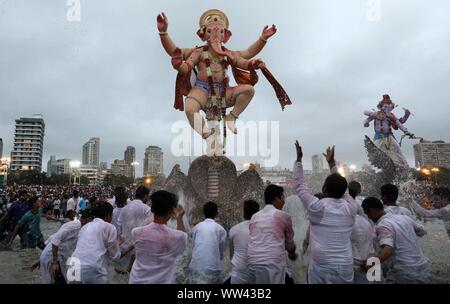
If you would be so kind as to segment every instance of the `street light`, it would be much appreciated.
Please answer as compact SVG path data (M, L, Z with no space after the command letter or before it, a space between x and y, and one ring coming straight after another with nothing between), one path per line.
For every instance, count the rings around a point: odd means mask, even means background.
M146 185L150 185L152 182L152 178L149 177L144 179L146 180L144 181Z

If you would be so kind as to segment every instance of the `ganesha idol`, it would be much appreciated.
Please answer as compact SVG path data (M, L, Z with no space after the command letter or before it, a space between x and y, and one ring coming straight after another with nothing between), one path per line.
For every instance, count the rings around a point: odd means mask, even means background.
M264 62L259 59L251 59L263 49L268 39L277 32L275 25L265 27L260 38L247 49L242 51L231 51L223 46L233 36L229 28L229 20L221 10L213 9L205 12L200 18L197 34L205 44L194 48L178 48L173 42L167 32L168 26L168 20L164 13L157 16L157 24L161 41L165 50L171 57L172 66L178 71L175 94L174 108L185 112L192 128L205 139L215 138L220 131L218 127L211 127L200 114L200 110L205 111L207 122L215 122L224 121L223 127L224 145L225 145L227 127L232 133L237 134L236 120L249 104L255 93L254 86L259 80L255 70L260 69L275 89L278 98L283 106L291 103L287 95L265 66ZM227 72L230 66L237 86L230 86ZM233 108L227 113L227 108Z
M382 100L377 104L378 111L365 111L364 114L369 117L364 122L364 127L369 127L370 122L374 120L374 128L375 134L373 143L379 150L382 154L377 158L381 158L380 162L385 162L384 155L390 159L397 168L409 168L409 166L401 150L401 149L394 136L393 131L399 129L407 136L414 138L414 134L410 133L404 125L410 115L410 111L406 109L403 117L397 118L393 112L396 107L396 104L392 102L389 95L385 94ZM371 153L372 150L368 152ZM374 166L381 167L376 165Z

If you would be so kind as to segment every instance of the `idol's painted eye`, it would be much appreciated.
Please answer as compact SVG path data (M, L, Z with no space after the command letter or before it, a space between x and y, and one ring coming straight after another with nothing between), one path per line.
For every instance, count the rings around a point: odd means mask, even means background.
M207 33L210 34L211 33L211 29L207 29Z
M220 32L222 35L224 32L223 28Z

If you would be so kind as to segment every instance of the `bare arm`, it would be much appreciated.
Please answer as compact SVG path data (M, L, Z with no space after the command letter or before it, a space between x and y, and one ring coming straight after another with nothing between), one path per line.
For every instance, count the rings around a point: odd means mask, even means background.
M180 205L178 205L177 208L178 209L177 212L177 230L179 230L185 232L186 232L186 229L184 224L183 217L185 213L185 212L182 206Z
M295 144L297 153L297 157L294 170L294 190L296 194L300 199L307 210L309 210L311 205L319 200L319 199L312 194L309 189L304 178L303 169L302 163L301 163L303 155L302 149L297 140Z
M8 246L11 246L20 229L22 226L22 224L17 224L14 229L11 235L10 242L9 240Z
M377 256L381 263L382 263L391 257L394 252L393 247L392 247L388 245L383 245L382 244L381 249L378 255L379 256Z
M334 146L332 147L328 147L326 151L327 152L322 155L324 155L326 159L330 169L331 174L339 174L338 171L334 155L335 155L335 148ZM353 198L354 197L351 197L347 188L342 198L350 204L352 209L355 213L355 215L357 211L359 206Z
M200 57L200 53L199 51L195 52L195 51L191 54L187 60L183 61L183 57L181 49L177 48L174 52L172 58L172 64L175 69L179 72L183 74L187 74L199 63Z
M405 112L403 118L402 116L399 120L403 125L406 122L411 114L411 113L408 109L404 109Z
M237 52L239 56L245 59L250 59L254 57L262 51L266 44L268 39L276 33L277 29L275 25L270 26L272 27L267 26L263 29L262 34L250 47L245 50Z

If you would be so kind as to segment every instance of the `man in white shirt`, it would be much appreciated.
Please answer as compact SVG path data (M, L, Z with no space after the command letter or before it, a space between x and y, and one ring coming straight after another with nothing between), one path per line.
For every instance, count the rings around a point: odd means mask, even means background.
M122 208L117 220L117 228L120 232L120 238L122 242L121 249L123 251L127 250L132 243L132 237L131 233L134 228L149 224L153 219L150 207L146 204L149 199L149 195L150 191L148 187L141 185L136 190L135 195L135 199ZM121 268L115 270L119 272L124 272L127 268L131 268L131 259L134 254L134 251L129 251L119 262Z
M312 194L306 184L303 174L303 167L301 162L303 155L302 149L297 141L295 144L297 152L297 160L294 173L294 189L308 212L310 223L310 233L308 277L308 283L317 284L322 284L335 283L340 284L353 282L353 258L351 240L351 235L357 212L358 206L354 199L348 194L346 179L337 173L336 165L334 157L334 147L327 149L325 156L331 170L332 174L327 177L323 186L323 193L325 198L319 199Z
M76 248L71 257L78 260L81 267L79 281L73 281L69 283L95 284L106 284L109 282L107 272L108 263L120 258L121 254L118 243L116 229L111 223L112 218L113 208L109 203L102 203L94 208L94 213L95 219L81 228ZM67 272L76 272L76 270L69 268Z
M411 218L413 218L412 212L406 208L397 205L397 201L399 192L398 187L392 184L386 184L381 187L380 192L381 190L381 199L384 205L384 210L386 213L390 213L398 215L406 215L410 217Z
M76 211L78 205L79 199L79 193L76 189L75 191L74 189L72 198L71 198L67 201L67 205L66 210L67 211L71 210Z
M416 213L420 216L426 218L437 218L442 220L443 221L449 237L450 239L450 204L442 208L438 209L433 209L429 210L422 207L416 202L413 202L413 208Z
M193 243L192 256L189 266L189 280L191 284L222 284L221 277L222 264L227 236L225 229L214 220L218 214L218 206L213 202L207 202L203 207L203 213L206 219L195 226L191 229Z
M82 226L92 221L93 216L90 210L85 210L79 220L74 218L75 213L72 209L68 215L70 221L62 225L56 233L50 236L46 242L46 246L40 256L40 266L41 278L44 284L64 283L68 280L66 276L67 272L66 261L70 257L76 246L78 239L79 232Z
M243 212L244 210L244 221L232 227L229 232L231 264L232 265L231 276L231 284L249 284L248 269L248 260L247 255L249 239L249 224L252 216L259 211L259 205L256 201L248 200L244 202Z
M132 236L136 257L134 261L130 275L129 284L169 284L174 283L175 268L176 264L174 260L186 250L188 236L184 229L183 219L184 211L182 208L178 208L179 212L177 215L177 230L171 228L166 225L168 221L176 211L178 200L176 195L166 191L158 191L151 195L152 206L151 209L154 216L154 220L151 224L133 229Z
M409 217L404 215L398 215L385 212L382 203L376 198L371 197L364 200L362 206L364 211L375 224L376 234L381 248L377 256L381 263L389 262L389 268L386 275L386 281L389 283L414 284L431 282L431 270L428 260L424 255L420 247L417 236L422 236L426 234L424 228Z
M368 218L363 211L362 206L363 199L360 195L362 188L360 183L355 181L351 181L348 186L349 194L354 198L358 205L358 211L355 219L355 223L352 230L351 238L354 266L354 283L359 284L369 284L366 273L361 266L364 262L375 254L374 243L375 237L375 231L373 223Z
M264 197L266 205L262 210L253 215L250 221L249 226L248 261L248 280L250 284L284 284L286 275L287 265L286 251L288 256L291 260L297 259L296 248L293 240L294 234L292 223L290 215L282 210L285 203L284 190L282 187L273 184L267 186L264 193Z

